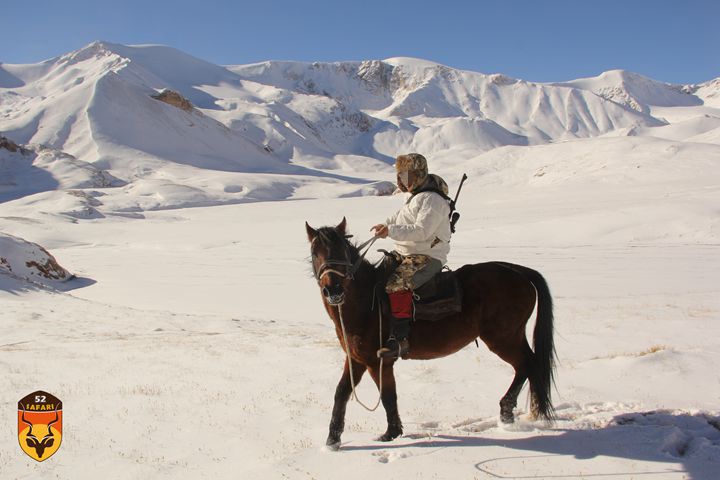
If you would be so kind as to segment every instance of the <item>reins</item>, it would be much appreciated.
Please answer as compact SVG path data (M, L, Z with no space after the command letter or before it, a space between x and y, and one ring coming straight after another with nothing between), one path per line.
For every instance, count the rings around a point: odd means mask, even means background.
M359 399L356 390L356 384L354 379L352 361L347 335L345 329L342 311L342 303L336 307L338 307L339 315L344 344L348 363L352 392L352 396L356 401L359 404L368 411L372 412L376 410L380 404L382 399L382 395L383 364L384 359L381 356L380 361L378 384L379 397L374 407L369 407ZM382 344L382 312L380 308L378 309L379 325L379 340L381 346Z
M319 283L323 276L330 273L352 280L359 269L368 251L379 237L375 236L357 247L358 251L365 249L359 256L354 264L348 260L337 260L331 259L324 262L318 269L316 273L316 278ZM342 334L349 371L352 391L352 398L365 409L371 412L375 411L379 406L382 400L383 358L380 358L380 366L378 382L379 397L374 407L369 407L359 399L356 390L356 384L354 379L351 353L345 327L343 313L344 300L336 305L338 311ZM379 329L379 345L382 346L382 309L378 307ZM329 267L333 265L337 265L349 267L344 273ZM318 238L316 237L313 242Z

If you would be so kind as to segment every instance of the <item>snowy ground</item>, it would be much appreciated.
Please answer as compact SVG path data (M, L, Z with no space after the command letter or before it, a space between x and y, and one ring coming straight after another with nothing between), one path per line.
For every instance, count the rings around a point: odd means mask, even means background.
M146 219L109 218L70 223L1 218L2 229L43 245L80 278L60 292L22 284L0 275L2 337L0 343L0 400L5 418L0 449L1 478L364 478L381 475L385 478L715 478L720 464L720 378L715 367L720 359L720 255L714 233L687 243L679 233L642 243L609 230L600 236L592 227L611 213L612 205L597 211L582 203L560 207L548 189L524 200L497 190L478 192L468 183L459 234L453 240L452 266L498 258L534 267L546 275L556 298L558 368L555 400L560 419L554 427L530 422L524 415L514 427L498 426L498 400L512 379L511 368L485 349L471 345L452 357L428 362L400 362L396 368L405 436L388 445L372 440L384 430L384 412L368 413L351 403L341 453L323 451L333 394L344 359L309 272L303 220L315 226L338 223L345 214L358 241L369 237L369 227L401 204L398 196L260 203L146 213ZM64 443L53 459L37 464L18 449L14 416L17 400L36 389L44 389L64 400ZM372 382L363 382L359 393L367 403L377 398ZM646 208L650 217L665 207ZM582 226L572 222L588 211ZM547 231L553 227L559 233L553 241ZM539 211L561 211L538 218ZM561 233L574 232L566 241Z

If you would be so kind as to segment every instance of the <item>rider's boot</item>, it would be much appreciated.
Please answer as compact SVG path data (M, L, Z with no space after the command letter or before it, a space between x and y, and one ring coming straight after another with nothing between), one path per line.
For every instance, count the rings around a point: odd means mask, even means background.
M409 351L409 342L408 338L410 327L410 321L413 315L413 298L411 290L405 290L388 294L392 315L391 322L391 333L384 346L377 351L377 356L381 358L397 358L404 357Z

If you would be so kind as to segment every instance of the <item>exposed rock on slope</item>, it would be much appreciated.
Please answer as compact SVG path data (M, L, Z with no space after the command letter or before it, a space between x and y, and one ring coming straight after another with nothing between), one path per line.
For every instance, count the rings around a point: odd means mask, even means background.
M39 245L11 235L0 233L0 272L8 274L27 280L45 284L67 281L74 277L71 273L61 266L53 256L45 249Z
M0 149L4 149L10 151L8 152L17 153L20 148L19 146L9 139L3 136L0 136Z
M176 107L181 109L187 112L191 112L193 110L193 106L191 102L184 97L179 93L172 90L166 89L153 96L152 94L152 98Z

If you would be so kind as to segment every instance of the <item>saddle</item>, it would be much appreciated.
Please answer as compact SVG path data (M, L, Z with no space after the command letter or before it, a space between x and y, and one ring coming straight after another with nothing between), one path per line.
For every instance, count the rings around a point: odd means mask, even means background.
M435 321L440 320L450 315L460 313L462 309L463 291L454 271L444 271L437 274L430 280L414 291L414 320L419 321ZM384 250L385 256L380 267L383 271L382 279L376 286L378 292L383 303L387 302L384 287L386 280L399 264L394 256Z
M415 320L420 321L436 321L450 315L462 312L462 300L463 294L462 289L454 271L445 271L435 275L433 278L414 291Z

